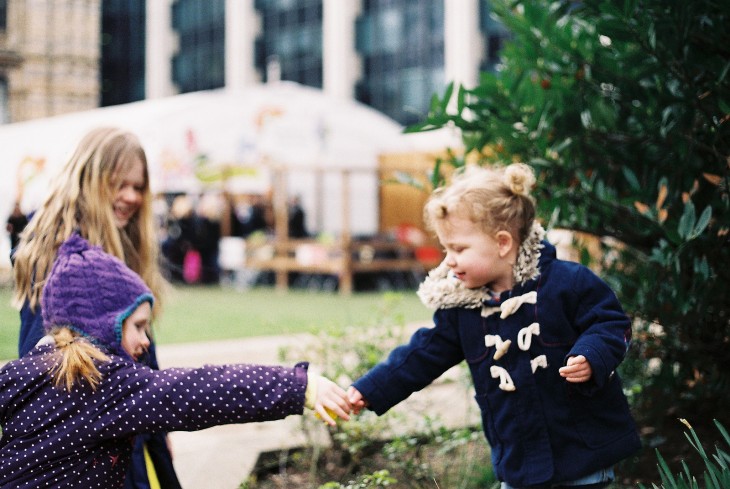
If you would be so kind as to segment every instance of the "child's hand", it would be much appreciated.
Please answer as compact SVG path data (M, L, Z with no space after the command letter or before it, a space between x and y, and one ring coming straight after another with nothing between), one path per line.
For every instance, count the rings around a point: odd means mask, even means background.
M592 373L592 368L590 364L583 355L573 356L567 359L566 366L559 369L559 374L569 382L574 383L581 383L590 380Z
M367 402L362 395L354 386L350 386L347 393L352 409L353 413L357 415L367 406Z
M317 393L313 408L319 417L328 424L332 426L336 425L335 418L340 417L346 421L350 419L349 414L352 408L349 401L346 392L336 384L325 377L319 376L317 380Z

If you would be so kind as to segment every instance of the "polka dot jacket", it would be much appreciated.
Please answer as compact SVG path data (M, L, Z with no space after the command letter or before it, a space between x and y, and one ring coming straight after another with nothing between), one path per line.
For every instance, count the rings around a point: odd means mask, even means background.
M227 365L157 370L114 356L110 362L99 365L104 379L94 392L86 385L77 385L71 393L53 386L49 371L48 355L55 346L41 344L24 357L6 364L0 371L0 488L122 488L135 435L149 432L192 431L223 424L265 421L302 413L307 382L307 363L300 363L293 368L255 365Z

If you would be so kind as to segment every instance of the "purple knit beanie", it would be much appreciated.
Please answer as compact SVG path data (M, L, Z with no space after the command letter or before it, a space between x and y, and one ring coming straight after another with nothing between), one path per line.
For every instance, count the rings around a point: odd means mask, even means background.
M44 328L48 331L55 326L67 326L87 337L110 353L131 358L121 347L123 321L131 315L140 304L146 301L153 305L154 299L150 290L140 277L117 258L103 251L101 247L93 246L78 234L74 234L61 245L42 292L41 303Z

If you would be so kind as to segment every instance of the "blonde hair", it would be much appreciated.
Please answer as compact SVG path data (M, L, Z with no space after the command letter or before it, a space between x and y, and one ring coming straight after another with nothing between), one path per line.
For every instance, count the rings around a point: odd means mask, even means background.
M76 383L86 381L94 391L102 379L102 375L97 366L97 362L109 362L109 357L78 333L67 327L54 327L50 333L55 342L56 348L50 355L51 366L49 372L56 387L62 387L70 392Z
M19 308L27 301L33 311L38 306L45 280L56 258L58 248L76 230L93 245L101 246L106 252L117 257L139 274L157 298L161 298L166 284L159 269L157 236L152 208L147 158L138 138L130 132L118 128L100 127L92 130L83 137L74 152L53 181L50 192L23 232L14 259L15 292L14 303ZM137 159L142 162L144 170L144 184L141 207L122 230L116 227L112 206L117 191L121 183L118 179Z
M469 166L461 173L455 176L449 185L436 189L426 202L424 209L424 219L427 226L433 230L438 223L453 215L465 217L478 224L486 233L495 233L503 230L509 232L518 243L524 242L530 232L535 216L535 204L530 192L536 181L532 168L522 163L514 163L504 167L485 167Z

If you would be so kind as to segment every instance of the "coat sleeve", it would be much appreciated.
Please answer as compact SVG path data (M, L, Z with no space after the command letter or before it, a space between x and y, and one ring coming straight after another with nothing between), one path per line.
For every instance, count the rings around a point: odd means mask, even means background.
M33 349L38 342L45 334L43 324L40 304L37 305L35 310L32 310L28 301L25 301L20 311L20 327L18 345L18 353L20 358Z
M116 437L146 432L173 431L194 431L217 425L264 421L285 418L288 414L302 414L307 383L307 363L298 364L293 368L242 364L154 370L142 365L125 362L110 365L108 371L104 372L105 380L97 392L97 413L92 419L105 436Z
M574 321L580 335L568 356L584 355L592 366L593 378L583 388L585 394L590 394L592 390L601 388L607 384L617 367L623 360L630 344L631 336L631 321L621 306L615 294L606 283L587 268L581 268L576 277L573 292L578 299Z
M422 328L415 332L408 343L395 348L389 355L387 359L374 367L362 377L352 384L360 392L367 401L369 409L381 415L416 391L423 389L451 367L463 360L463 352L460 344L457 325L457 314L450 314L450 310L439 310L434 315L435 326L431 328Z

